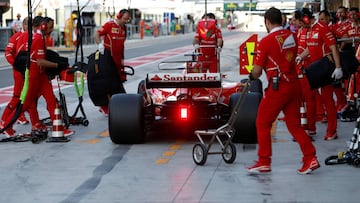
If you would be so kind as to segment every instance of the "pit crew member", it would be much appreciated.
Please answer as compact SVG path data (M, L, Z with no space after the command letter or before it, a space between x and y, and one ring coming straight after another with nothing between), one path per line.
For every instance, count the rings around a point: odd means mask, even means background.
M276 8L272 7L265 12L265 25L269 34L260 41L256 49L256 55L253 68L250 74L250 79L258 79L264 70L265 70L269 84L259 105L258 114L256 121L258 144L258 160L254 165L247 168L247 171L251 173L267 173L271 172L271 159L272 153L271 142L271 128L279 113L283 110L287 127L292 136L297 140L303 154L303 166L296 171L300 174L307 174L320 167L316 157L316 150L305 130L300 126L300 113L299 111L301 99L300 83L298 77L295 63L295 59L297 51L296 37L291 31L284 29L281 25L282 19L280 10Z
M116 69L115 73L119 74L117 78L121 81L120 87L115 90L110 90L108 97L110 98L112 94L119 93L126 93L122 83L126 81L126 75L124 69L124 45L126 38L126 24L130 19L129 11L127 9L123 9L116 15L116 19L106 22L100 29L95 32L94 37L95 41L98 45L98 50L107 58L114 63L114 69ZM100 111L106 115L108 114L108 105L100 106Z
M204 45L205 46L215 46L213 47L206 47L200 48L200 53L202 53L202 55L198 56L198 61L200 61L201 65L202 72L206 73L208 69L210 73L214 73L219 72L218 67L218 65L219 59L218 59L220 51L223 46L223 40L221 30L217 27L217 23L215 15L212 13L209 13L205 14L202 20L205 21L208 19L216 21L215 22L215 26L211 27L210 29L201 27L199 23L194 37L193 44L196 47ZM206 33L203 32L205 31Z
M14 66L14 62L18 52L16 49L17 43L18 42L21 35L25 32L27 32L28 24L28 19L26 16L22 22L22 24L24 32L17 32L11 36L7 45L5 49L5 56L9 64L13 66L13 74L14 80L13 95L9 102L5 108L1 118L0 124L1 128L4 128L4 121L7 121L9 116L12 113L16 106L19 102L20 95L23 87L24 80L23 75L20 71L15 69ZM17 123L22 124L26 124L30 122L26 119L26 118L24 113L22 113L19 117L17 121ZM15 136L15 132L11 125L7 130L3 132L9 137Z
M316 21L313 15L309 15L310 23L303 25L308 29L309 29L307 37L307 48L301 54L296 57L298 63L310 54L310 62L313 63L326 57L335 65L335 69L332 74L332 78L336 80L340 80L342 78L343 74L341 66L339 52L338 48L336 44L336 40L332 32L326 23L320 21ZM324 137L325 140L332 140L338 138L337 131L337 112L333 96L334 92L334 88L333 84L329 84L320 88L321 96L326 108L328 123L326 134ZM325 68L324 66L320 68Z

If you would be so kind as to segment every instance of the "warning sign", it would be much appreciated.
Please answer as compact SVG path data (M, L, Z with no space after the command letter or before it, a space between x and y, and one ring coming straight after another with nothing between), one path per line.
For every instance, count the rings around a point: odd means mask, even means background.
M257 44L258 36L257 34L253 34L252 36L248 38L245 42L240 45L239 52L240 75L246 75L250 73L253 67L253 62L255 54L254 55L256 44Z

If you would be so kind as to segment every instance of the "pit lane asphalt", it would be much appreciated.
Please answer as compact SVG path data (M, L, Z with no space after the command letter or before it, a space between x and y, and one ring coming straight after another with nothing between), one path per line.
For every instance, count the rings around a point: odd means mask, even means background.
M295 172L301 165L301 155L298 145L293 141L282 121L275 124L276 130L273 136L273 158L272 173L267 175L249 175L244 168L252 163L257 157L256 145L237 144L237 158L233 164L226 164L219 155L211 155L204 166L197 166L192 159L192 148L196 141L196 136L180 137L164 128L161 133L153 133L145 144L133 145L115 145L109 139L107 129L107 118L100 114L91 102L86 88L82 105L90 122L89 126L70 126L76 133L68 143L46 143L34 144L30 142L20 143L0 143L0 189L2 193L0 202L15 203L45 203L56 202L71 203L154 202L224 202L358 202L359 192L360 169L347 164L331 166L324 165L324 159L346 149L346 142L351 138L355 123L338 122L339 139L325 142L323 138L327 124L317 123L318 128L314 143L317 148L321 168L309 175L299 175ZM238 37L226 43L221 55L221 64L228 76L228 80L239 81L238 65L234 59L238 58L238 47L250 34L240 32ZM78 99L72 86L67 86L61 90L66 96L69 111L71 115L78 104ZM125 86L129 93L134 93L138 83L137 79L128 81ZM42 117L46 116L45 103L39 100L39 112ZM30 127L16 125L15 129L19 132L25 131ZM153 64L142 65L141 69L153 69ZM145 76L139 68L138 74Z

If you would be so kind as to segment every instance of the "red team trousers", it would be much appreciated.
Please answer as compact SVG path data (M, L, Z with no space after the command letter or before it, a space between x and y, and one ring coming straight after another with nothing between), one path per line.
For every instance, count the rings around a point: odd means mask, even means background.
M307 163L314 157L316 150L306 132L302 128L300 124L300 113L299 109L302 96L301 91L293 91L296 90L301 90L300 83L297 79L294 79L289 82L280 81L278 90L272 90L271 83L265 92L265 94L260 103L256 123L257 126L262 126L261 128L257 128L258 152L259 160L263 165L271 165L272 148L271 129L273 124L281 110L284 112L286 125L289 131L294 137L298 143L304 155L303 162Z
M13 118L11 116L9 119L9 117L14 109L15 109L20 99L20 95L22 90L24 81L22 73L13 69L14 84L13 91L13 96L9 102L7 106L4 110L1 120L5 122L5 123L9 123L7 121Z
M320 88L320 92L321 98L325 106L328 122L327 130L326 134L328 135L332 135L336 133L337 125L337 111L333 97L334 92L334 88L332 84L325 86Z
M301 86L301 90L303 95L304 100L306 103L306 115L308 123L308 129L305 130L316 131L316 98L314 93L312 89L311 91L310 85L306 77L300 79Z
M30 75L29 80L29 86L27 94L25 101L23 105L23 111L29 111L30 118L32 125L34 125L40 122L39 115L37 111L37 101L40 96L42 96L46 99L47 105L47 109L49 113L52 120L56 120L55 119L54 111L56 107L56 98L53 93L52 86L50 82L47 74L43 73L40 74L35 76ZM35 109L35 112L30 111L31 109Z
M199 56L198 59L202 65L202 72L205 73L206 73L208 69L210 73L215 73L219 72L218 67L218 60L216 55L207 55L205 56Z

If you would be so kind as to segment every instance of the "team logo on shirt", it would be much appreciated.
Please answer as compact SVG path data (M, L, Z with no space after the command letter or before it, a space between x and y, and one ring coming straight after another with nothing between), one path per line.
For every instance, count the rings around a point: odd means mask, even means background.
M294 58L295 55L293 51L287 51L285 55L287 61L290 61L294 60L295 56Z
M119 34L119 28L112 28L111 31L111 33Z
M311 37L313 39L318 39L319 37L318 33L314 33Z

